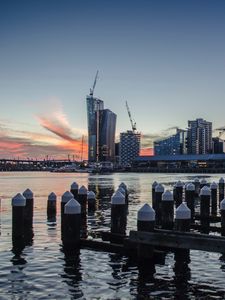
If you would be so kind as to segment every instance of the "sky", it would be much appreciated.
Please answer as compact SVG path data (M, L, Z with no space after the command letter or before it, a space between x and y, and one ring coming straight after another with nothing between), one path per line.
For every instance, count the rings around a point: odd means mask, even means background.
M26 157L33 158L63 158L69 155L77 158L86 157L87 149L87 133L86 96L93 84L96 71L100 71L94 95L104 100L105 106L117 114L117 141L120 132L132 129L124 103L127 101L133 118L137 124L137 128L142 134L142 154L150 154L154 140L165 137L173 133L175 127L187 128L187 121L201 117L213 123L213 130L225 126L224 112L225 86L225 0L219 0L128 0L19 0L0 0L0 158ZM83 151L82 150L82 136L84 136Z

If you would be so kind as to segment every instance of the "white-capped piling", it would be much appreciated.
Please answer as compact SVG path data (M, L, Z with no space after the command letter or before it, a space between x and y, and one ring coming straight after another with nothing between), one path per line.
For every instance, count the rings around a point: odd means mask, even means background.
M161 224L163 229L167 229L172 230L174 225L174 200L172 192L171 192L168 190L166 190L162 195L162 200L161 204L162 210L162 215Z
M204 231L204 228L208 228L209 226L210 207L210 205L211 191L209 187L205 186L201 189L200 194L200 212L201 224Z
M125 197L121 192L117 191L112 195L111 200L111 233L121 234L125 234L126 230L126 226L127 222L126 217L127 219L127 209L125 201Z
M213 182L212 182L210 186L211 194L211 214L213 215L217 215L217 190L218 186L217 183Z
M152 185L152 206L155 211L155 189L158 184L158 182L154 181Z
M162 211L161 213L162 199L162 194L164 193L164 189L163 185L159 184L158 184L155 189L155 206L154 210L155 208L156 220L156 225L161 225Z
M25 215L26 198L21 194L19 192L17 195L12 198L12 203L11 201L12 207L12 235L13 239L19 239L24 237Z
M92 211L96 209L96 196L94 192L93 191L89 191L87 195L88 205L88 210Z
M224 186L225 186L224 182L224 178L222 176L219 181L219 204L224 198Z
M53 192L52 192L48 195L47 206L47 216L48 220L52 219L56 217L57 206L56 205L57 201L57 197L55 193Z
M154 230L155 224L155 212L153 208L148 204L144 204L137 214L137 230L140 231L145 231L150 232Z
M175 185L175 190L176 190L175 192L174 199L176 207L177 207L182 203L183 197L183 183L179 180Z
M79 185L75 182L74 181L71 185L70 191L73 195L74 197L74 199L78 199L78 195Z
M207 186L207 181L204 177L200 182L200 192L201 190L204 186Z
M190 231L191 215L191 211L187 206L185 202L184 202L178 207L177 208L175 212L175 229L178 231L183 231L185 232Z
M120 182L119 188L122 187L125 191L125 202L127 206L128 204L128 190L127 186L123 181L121 184Z
M200 180L196 177L194 180L193 185L194 183L195 189L195 197L198 197L200 192Z
M23 193L24 198L26 199L25 214L24 220L25 224L25 228L32 228L33 222L33 205L34 201L33 198L33 193L30 189L26 189Z
M73 198L72 198L65 204L64 209L65 222L64 231L62 236L63 246L68 249L69 248L71 249L78 248L80 243L80 239L81 219L81 207L79 203Z
M61 231L63 234L64 230L64 222L65 218L64 213L64 208L68 201L72 199L73 198L73 194L71 192L67 191L62 195L61 200Z
M221 235L224 236L225 236L225 199L224 199L220 202L220 206L221 222Z
M87 210L87 195L88 191L86 187L85 186L81 186L78 191L78 199L77 199L81 206L81 216L86 216Z
M185 201L188 207L191 211L191 219L193 220L195 216L195 185L191 183L190 183L188 184L187 185L185 191Z

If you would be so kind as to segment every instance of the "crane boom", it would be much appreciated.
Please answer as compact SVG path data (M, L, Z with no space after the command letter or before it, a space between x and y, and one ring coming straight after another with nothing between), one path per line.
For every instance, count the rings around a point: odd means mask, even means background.
M131 114L127 101L126 102L126 106L127 110L131 125L133 133L134 132L136 131L136 124L133 120Z
M94 82L93 86L90 90L90 95L93 96L94 92L94 91L98 77L98 72L100 71L97 70Z

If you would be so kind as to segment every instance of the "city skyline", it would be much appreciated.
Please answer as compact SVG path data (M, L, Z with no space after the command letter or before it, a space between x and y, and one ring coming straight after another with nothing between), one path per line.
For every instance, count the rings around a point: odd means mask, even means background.
M178 1L125 1L121 2L89 1L31 1L1 1L0 6L0 35L1 39L0 76L0 95L1 103L0 126L0 157L42 157L47 155L57 157L72 155L80 157L82 135L87 136L86 97L93 83L95 73L99 69L99 76L94 95L104 100L106 106L117 114L117 139L120 133L131 128L125 104L128 100L133 118L136 122L138 131L142 132L142 153L150 153L148 148L153 148L153 141L169 135L173 127L185 128L187 119L202 118L213 122L213 129L225 126L223 114L225 68L225 41L224 37L225 21L225 3L221 1L189 1L185 4ZM84 153L87 153L87 143L84 143Z

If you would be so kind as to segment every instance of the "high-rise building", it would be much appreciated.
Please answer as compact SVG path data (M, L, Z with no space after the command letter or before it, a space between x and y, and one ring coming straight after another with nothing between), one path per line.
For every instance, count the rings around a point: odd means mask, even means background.
M134 160L139 156L140 150L140 141L141 135L142 134L131 131L127 131L127 132L120 133L120 151L119 149L120 155L120 164L123 166L127 166L131 165Z
M113 161L115 156L115 140L116 118L116 114L108 109L104 109L104 102L90 94L86 97L87 105L87 110L88 132L88 158L89 162L104 161L108 160Z
M177 130L176 134L173 135L165 139L157 141L154 142L154 154L157 155L175 155L186 154L187 152L187 132L186 130L178 129Z
M187 131L188 133L187 140L187 144L188 154L204 154L211 153L212 151L212 122L209 122L201 118L192 121L188 121L188 127Z
M218 137L215 137L211 140L213 140L213 153L218 154L225 153L225 141L222 139Z

